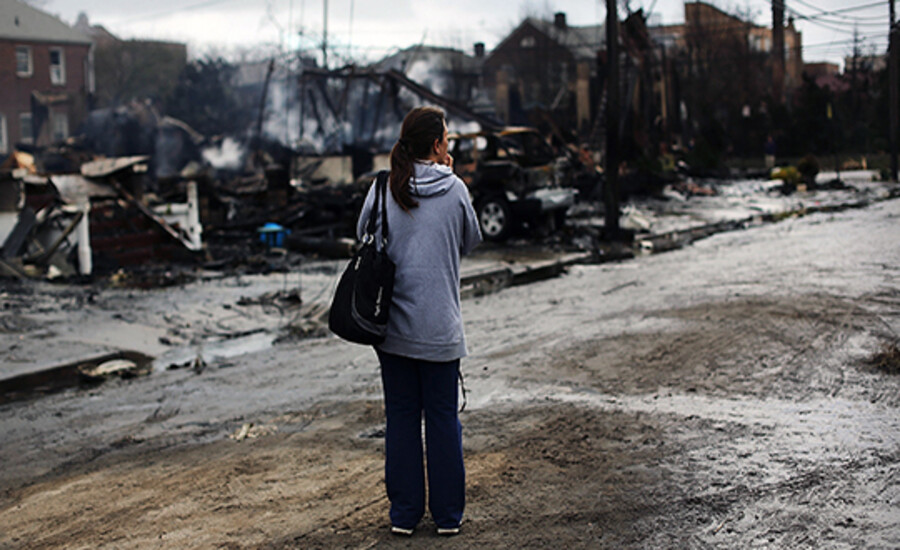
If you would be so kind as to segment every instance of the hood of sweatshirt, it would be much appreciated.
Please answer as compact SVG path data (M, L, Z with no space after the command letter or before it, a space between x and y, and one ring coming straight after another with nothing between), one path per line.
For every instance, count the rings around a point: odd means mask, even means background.
M450 189L454 182L453 171L449 166L428 162L417 162L414 163L414 175L410 183L411 187L411 195L417 197L430 197L440 195L445 193Z

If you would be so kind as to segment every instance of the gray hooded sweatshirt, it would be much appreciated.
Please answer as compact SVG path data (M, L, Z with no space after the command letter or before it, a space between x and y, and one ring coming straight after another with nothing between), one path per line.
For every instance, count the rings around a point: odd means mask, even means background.
M388 255L396 265L395 280L386 338L378 347L381 351L411 358L440 362L455 360L467 354L460 308L460 257L471 251L483 239L465 184L446 166L432 163L415 162L410 193L420 204L406 213L394 200L388 188L387 194L389 237L387 245ZM372 185L365 200L357 227L357 236L362 239L373 203L376 186ZM381 244L381 220L379 215L376 232L376 242Z

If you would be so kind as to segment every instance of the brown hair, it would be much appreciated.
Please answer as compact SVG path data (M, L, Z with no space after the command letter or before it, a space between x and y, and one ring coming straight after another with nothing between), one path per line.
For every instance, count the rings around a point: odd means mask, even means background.
M445 123L445 115L441 109L433 107L419 107L411 110L405 117L401 127L400 137L392 149L390 159L391 163L390 182L391 193L397 203L406 211L418 206L418 202L410 194L410 181L414 174L414 160L429 158L434 141L442 139Z

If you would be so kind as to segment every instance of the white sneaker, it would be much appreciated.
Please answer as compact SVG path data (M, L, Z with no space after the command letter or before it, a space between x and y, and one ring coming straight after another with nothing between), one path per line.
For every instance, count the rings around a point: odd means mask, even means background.
M437 527L437 534L443 536L452 536L456 535L460 533L460 527L456 527L446 528Z
M396 526L391 526L391 533L397 535L407 536L408 537L413 535L414 530L410 528L409 529Z

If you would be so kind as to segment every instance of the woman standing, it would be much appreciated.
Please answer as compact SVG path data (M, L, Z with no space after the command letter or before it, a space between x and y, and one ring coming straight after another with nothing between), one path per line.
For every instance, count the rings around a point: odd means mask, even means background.
M400 137L391 152L390 196L386 202L390 233L386 251L396 266L391 312L385 341L376 348L381 367L387 424L385 474L393 534L410 535L424 514L426 489L421 426L424 413L429 510L440 535L458 534L465 502L465 479L460 422L457 413L460 358L467 354L461 318L459 288L461 255L469 253L482 239L466 185L452 172L453 160L448 151L447 129L443 111L426 106L410 111L403 121ZM373 204L375 185L371 186L358 222L357 233L361 239ZM380 215L377 230L380 243Z

